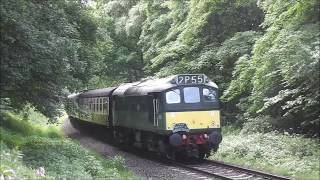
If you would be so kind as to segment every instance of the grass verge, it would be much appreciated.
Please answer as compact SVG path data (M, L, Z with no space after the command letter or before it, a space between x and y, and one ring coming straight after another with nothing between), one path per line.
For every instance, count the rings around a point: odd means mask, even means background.
M223 141L221 144L217 153L210 157L210 159L218 160L248 167L278 174L304 180L319 180L319 170L320 144L318 139L305 138L299 135L295 135L281 134L276 132L264 133L242 133L237 129L226 127L223 133Z
M116 157L113 159L106 159L94 152L84 148L76 141L64 137L58 126L52 125L36 125L29 121L22 120L17 116L11 113L2 113L1 116L0 138L1 142L0 153L1 157L0 172L0 176L4 178L21 179L33 179L41 177L41 179L137 179L126 168L124 165L124 159L121 157ZM38 173L41 168L45 170L44 174Z

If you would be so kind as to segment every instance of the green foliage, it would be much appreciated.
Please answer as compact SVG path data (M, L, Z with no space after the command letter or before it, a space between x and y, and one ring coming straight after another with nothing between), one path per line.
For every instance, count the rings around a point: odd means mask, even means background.
M216 55L219 47L223 50L224 46L220 46L222 42L229 38L238 31L252 30L257 29L262 17L262 12L256 6L254 1L247 2L242 4L234 1L176 1L172 0L161 4L157 1L152 1L148 3L148 10L146 23L144 24L140 41L143 46L144 57L147 62L146 70L150 74L154 73L159 76L166 76L170 74L185 73L205 73L210 75L216 82L224 82L220 68L222 56ZM249 52L253 43L251 40L244 42L250 45ZM233 69L233 65L227 67L228 64L224 64L228 72L227 68ZM231 61L235 61L234 57L227 55ZM225 7L229 7L226 11ZM240 27L239 23L243 24ZM254 40L256 37L252 37ZM243 48L247 48L245 45Z
M19 133L15 132L8 131L8 130L2 127L0 127L0 136L1 142L2 142L7 146L12 149L12 148L16 148L22 145L25 141L25 139Z
M22 120L10 113L7 113L2 116L0 131L1 149L0 153L1 157L0 173L6 177L12 177L16 179L24 179L22 178L32 179L36 179L36 170L43 166L45 171L45 175L44 179L48 179L52 178L57 179L130 179L134 178L132 174L128 172L124 164L125 163L123 158L119 156L112 159L108 159L84 148L77 142L62 137L61 131L51 126L43 127L36 125L31 120Z
M306 4L299 1L275 1L262 1L260 5L266 13L266 17L263 25L266 29L266 33L256 42L252 52L252 56L246 56L238 60L233 74L234 78L231 82L229 88L224 93L224 98L228 101L238 101L240 109L248 113L253 117L261 115L266 115L270 116L277 121L272 121L272 125L281 128L287 129L292 128L297 132L312 133L316 133L320 123L318 110L320 94L318 77L319 67L319 21L315 17L318 13L317 8L319 5L319 1L310 1Z
M45 167L46 170L49 176L52 176L60 179L80 179L103 178L112 178L112 179L121 177L118 170L123 171L126 169L117 169L124 166L120 165L118 160L113 161L109 162L115 164L107 168L102 165L101 161L97 159L94 155L84 148L79 144L66 139L52 139L35 137L33 138L29 138L27 142L23 145L21 149L24 156L23 160L27 166L34 168L41 167Z
M119 156L115 156L113 159L112 164L111 162L111 166L119 170L125 170L126 167L124 166L125 162L125 159L123 157Z
M13 132L21 134L25 136L30 136L34 135L44 137L55 138L59 138L63 137L63 135L61 131L57 125L46 125L48 126L36 124L32 124L29 122L21 119L15 115L11 113L2 113L1 116L1 126L8 129L11 129L12 131Z
M133 0L131 1L110 1L106 3L105 1L98 1L97 6L95 10L96 18L98 22L98 31L97 36L99 37L97 41L99 50L99 55L103 64L97 74L99 74L98 79L102 76L109 76L106 78L102 78L102 81L97 83L98 84L111 85L118 84L125 81L134 81L140 79L144 74L142 69L144 64L140 47L137 44L141 31L141 27L144 20L144 11L143 4ZM97 77L94 77L93 81L97 81ZM96 87L95 82L92 86ZM108 42L107 46L103 45ZM106 51L103 49L107 48Z
M224 139L220 145L218 152L211 157L213 159L219 160L257 168L263 170L281 174L283 175L290 176L296 179L319 179L319 163L318 158L320 154L320 145L318 139L311 139L296 135L281 134L273 132L267 133L237 133L240 131L235 131L231 127L231 131L224 131L223 134Z
M39 124L40 126L40 123L43 127L43 125L46 126L49 120L48 118L41 114L42 113L37 112L35 108L31 108L27 110L27 115L29 116L25 117L22 118L26 118L26 120L29 120L35 124Z
M5 144L1 142L0 145L0 157L1 161L0 166L0 175L4 177L2 178L9 179L20 179L24 178L29 179L35 179L37 178L33 170L25 166L22 161L23 155L20 151L13 149L9 149Z
M86 7L78 1L66 1L62 0L54 1L39 1L9 0L2 3L0 8L1 18L1 42L0 46L1 50L1 98L10 98L12 107L16 109L22 109L28 102L45 115L52 118L61 112L58 110L62 101L62 98L65 94L64 87L69 86L71 90L78 86L80 81L84 80L85 70L89 68L87 64L95 61L94 57L89 58L90 51L88 44L94 43L95 25L91 18L86 11Z
M253 118L248 118L245 122L241 131L241 132L246 133L254 132L259 133L263 133L272 131L274 129L272 125L273 118L269 116L264 116L260 117L261 116Z

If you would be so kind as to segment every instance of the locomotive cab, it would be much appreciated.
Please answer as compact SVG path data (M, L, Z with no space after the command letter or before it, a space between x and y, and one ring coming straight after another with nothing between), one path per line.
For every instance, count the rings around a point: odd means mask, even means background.
M163 93L162 99L163 105L163 111L165 112L166 122L166 130L174 130L175 125L178 123L185 123L190 130L190 132L196 132L199 130L209 132L215 128L220 128L220 114L218 96L217 89L208 86L200 85L194 86L181 86L173 88Z
M158 105L154 106L156 110L155 109L156 116L160 116L156 119L164 122L164 129L170 134L169 138L169 142L175 151L184 151L190 156L202 157L206 155L209 156L212 149L216 151L222 139L220 131L220 108L218 94L218 90L215 84L209 82L204 75L176 75L176 81L172 81L170 82L177 85L159 94L156 101ZM189 78L192 81L188 81Z

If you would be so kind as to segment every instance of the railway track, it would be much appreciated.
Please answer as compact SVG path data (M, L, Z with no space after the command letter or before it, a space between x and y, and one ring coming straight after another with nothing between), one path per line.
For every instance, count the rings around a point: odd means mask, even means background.
M207 160L202 161L194 163L187 163L171 162L175 165L188 170L194 172L210 177L214 177L222 179L231 180L267 180L265 179L274 180L290 180L290 178L286 177L263 172L262 171L254 170L238 166L229 164L223 162Z
M183 163L175 161L171 161L155 155L154 153L150 152L140 151L142 150L130 147L122 147L121 149L126 152L132 153L146 159L181 168L194 173L203 175L209 178L214 178L232 180L267 180L265 179L274 180L290 180L290 178L276 175L256 170L254 170L222 162L218 161L208 160L190 160L185 161L186 159L182 160ZM92 136L105 142L108 141L111 145L113 140L105 138L105 137L101 139L101 135L107 131L103 128L101 129L96 127L102 127L100 126L91 127L93 131L89 133L91 137ZM87 130L91 128L86 128Z

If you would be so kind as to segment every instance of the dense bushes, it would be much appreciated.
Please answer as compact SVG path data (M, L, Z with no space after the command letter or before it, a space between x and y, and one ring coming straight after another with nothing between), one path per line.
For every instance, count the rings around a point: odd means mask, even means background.
M11 149L6 146L7 145L1 142L0 147L1 147L0 152L0 157L1 161L0 166L0 175L2 179L5 177L7 178L10 177L14 179L21 179L22 177L28 179L36 179L36 175L33 170L25 166L22 161L23 155L21 152L15 149Z
M0 175L17 179L26 178L32 179L36 178L35 170L43 167L45 171L45 178L64 179L91 179L95 178L110 179L132 179L133 177L124 166L124 160L120 157L116 157L113 159L106 160L102 157L88 150L83 148L80 144L69 139L64 138L58 128L51 125L43 126L35 125L30 122L21 120L15 115L8 113L4 113L1 117L0 137L1 143L1 158Z
M34 137L27 140L25 144L21 147L21 151L25 156L23 160L27 166L35 169L39 167L45 167L48 174L50 176L61 179L81 179L102 178L106 178L113 179L120 178L119 170L125 170L122 162L113 164L113 167L105 167L101 160L97 158L95 154L85 149L79 144L67 139L52 139L44 138ZM107 162L110 163L114 162L111 160Z
M22 109L27 103L31 104L48 117L54 118L59 113L58 108L61 108L61 103L66 93L65 88L67 85L70 90L76 87L82 86L80 82L86 82L90 76L88 75L92 69L95 69L94 65L98 59L93 44L95 40L96 25L92 16L88 11L88 7L83 3L74 0L68 1L64 0L48 1L7 0L2 2L0 7L1 21L1 25L0 34L1 41L0 45L1 57L1 81L0 98L10 98L10 105L17 109Z
M229 102L235 102L239 108L241 113L247 113L251 118L255 119L261 116L267 116L273 118L270 122L274 128L283 129L291 129L296 132L303 133L317 134L320 125L319 116L319 102L320 98L319 83L319 29L319 1L314 0L306 2L294 1L270 0L260 1L259 5L264 11L266 15L262 26L267 31L256 42L253 48L251 56L243 56L236 62L235 71L233 78L228 88L224 93L224 101Z
M1 126L5 128L9 129L13 132L25 135L26 136L31 136L33 135L43 137L55 138L59 138L63 137L63 135L59 128L56 124L48 125L30 124L27 120L23 120L19 118L20 117L11 113L2 113L0 119L1 117Z
M223 141L221 144L217 153L210 158L220 160L227 162L230 162L248 166L289 176L291 176L297 179L310 179L319 180L319 167L320 145L318 139L310 139L297 135L282 134L274 132L266 133L245 133L228 127L223 132L224 136Z

